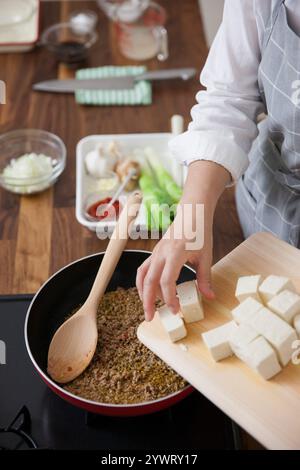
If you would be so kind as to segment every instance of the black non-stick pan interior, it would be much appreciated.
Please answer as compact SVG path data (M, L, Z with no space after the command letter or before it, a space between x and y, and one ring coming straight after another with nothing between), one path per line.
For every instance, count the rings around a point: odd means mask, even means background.
M68 314L84 302L89 292L98 269L104 254L96 254L79 260L67 266L58 272L47 281L36 296L30 308L27 326L27 333L28 343L32 354L39 367L46 373L47 353L51 338L56 330L63 322ZM127 288L135 286L136 273L138 268L149 255L149 252L135 251L124 251L116 268L107 290L114 290L118 287L122 287ZM195 278L194 273L188 268L184 267L181 272L179 282L183 282Z

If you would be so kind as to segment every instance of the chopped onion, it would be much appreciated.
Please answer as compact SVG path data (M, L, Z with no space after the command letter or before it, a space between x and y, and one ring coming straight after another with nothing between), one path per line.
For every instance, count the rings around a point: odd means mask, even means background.
M17 158L11 160L9 164L4 169L2 174L4 186L11 191L19 193L28 193L40 191L49 186L48 178L52 176L53 168L51 157L41 154L31 153L29 154L25 154Z

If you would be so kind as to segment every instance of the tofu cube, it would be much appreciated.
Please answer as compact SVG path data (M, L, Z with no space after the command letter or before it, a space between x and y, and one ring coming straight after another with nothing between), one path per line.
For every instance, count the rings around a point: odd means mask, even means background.
M300 314L299 314L295 316L293 322L294 327L297 333L299 338L300 338Z
M267 305L269 309L275 313L288 323L292 324L292 321L295 316L300 313L300 296L294 292L288 290L284 290L270 300Z
M249 324L251 322L251 318L256 314L256 312L263 308L263 305L259 302L251 297L248 297L248 298L240 303L237 307L232 310L232 314L233 318L238 324L243 323Z
M182 319L179 314L174 314L169 310L167 306L163 306L158 309L158 314L161 322L168 335L172 342L175 342L187 336L187 332L184 323Z
M252 275L250 276L243 276L238 279L235 294L236 298L241 302L245 300L250 297L258 301L262 301L261 300L258 290L259 286L262 281L262 275Z
M296 332L290 325L266 308L263 308L257 312L251 320L250 325L251 326L266 339L269 341L276 351L280 362L282 366L287 365L291 358L293 352L292 345L293 341L298 338Z
M202 299L201 295L198 290L197 286L196 281L188 281L177 285L177 294L178 294L181 312L186 323L190 323L198 321L204 319L204 314L202 304Z
M231 348L236 355L238 355L240 349L243 348L258 337L259 333L254 329L250 326L246 324L240 324L236 330L234 330L230 338L230 344Z
M279 363L275 352L271 346L264 337L260 336L255 339L237 350L236 356L259 374L266 380L270 379L281 371L281 368Z
M208 331L202 334L202 337L214 360L219 361L233 355L232 350L230 346L230 338L233 332L237 327L236 323L233 320L221 326Z
M273 275L269 275L262 283L259 287L259 292L261 297L263 301L266 305L274 296L278 295L281 291L285 290L289 290L295 293L295 289L291 281L286 277L279 276Z

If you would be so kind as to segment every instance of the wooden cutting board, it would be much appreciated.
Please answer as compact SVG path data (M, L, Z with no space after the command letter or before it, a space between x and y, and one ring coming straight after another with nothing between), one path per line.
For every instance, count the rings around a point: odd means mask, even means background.
M217 301L205 302L205 319L201 321L187 326L188 336L175 344L171 343L163 329L157 316L149 323L143 322L138 329L138 339L182 376L191 384L263 445L270 449L300 449L300 365L289 364L282 372L267 382L235 357L216 363L212 359L201 338L201 333L222 324L231 319L230 309L238 304L234 296L236 281L239 276L259 273L265 276L271 274L283 275L291 278L300 293L300 251L266 233L260 233L252 236L215 265L212 270L213 284L216 294ZM181 342L188 347L187 352L180 347ZM199 423L199 427L204 427L206 423Z

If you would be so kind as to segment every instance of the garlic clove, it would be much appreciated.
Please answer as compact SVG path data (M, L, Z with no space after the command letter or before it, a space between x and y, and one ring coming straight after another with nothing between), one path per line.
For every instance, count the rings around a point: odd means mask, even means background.
M86 155L85 159L85 163L88 174L96 178L100 178L102 176L108 171L112 169L113 165L110 165L108 159L104 157L100 157L97 151L91 151Z

